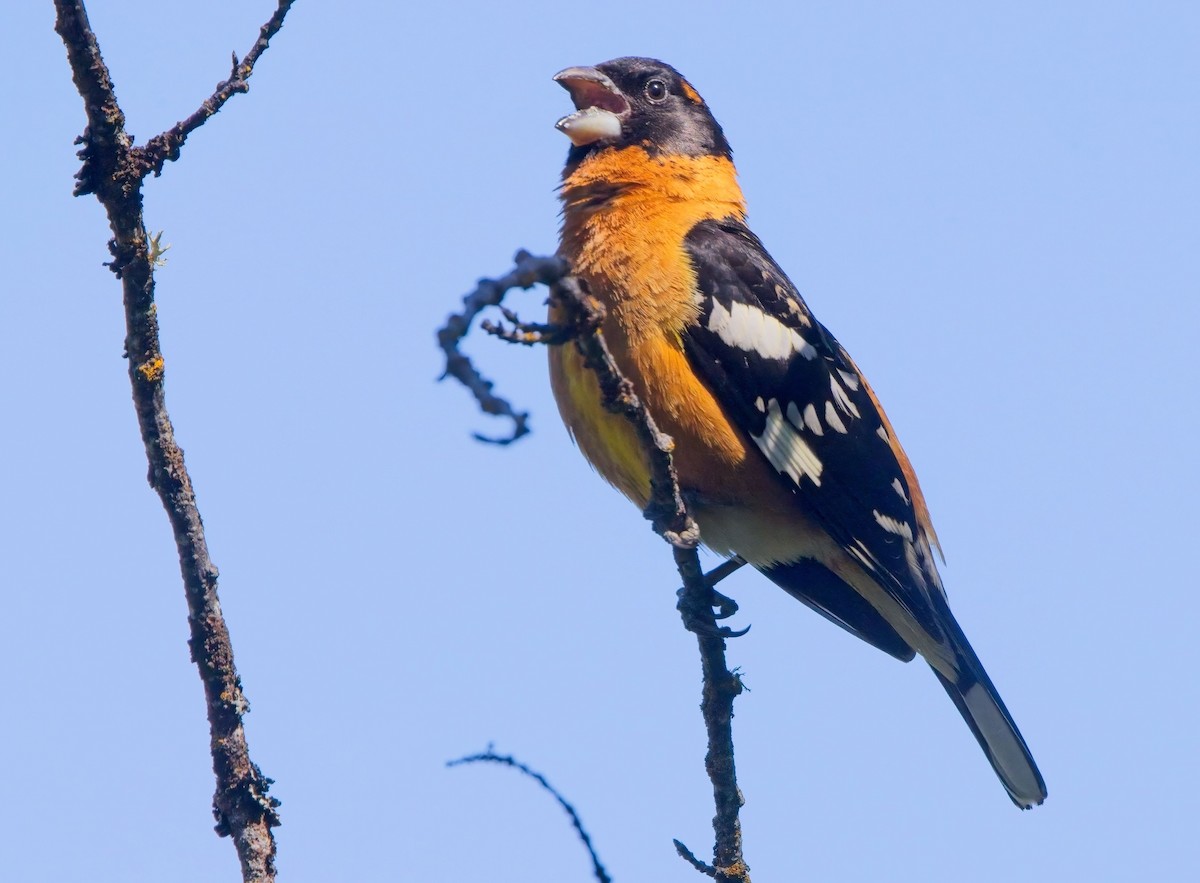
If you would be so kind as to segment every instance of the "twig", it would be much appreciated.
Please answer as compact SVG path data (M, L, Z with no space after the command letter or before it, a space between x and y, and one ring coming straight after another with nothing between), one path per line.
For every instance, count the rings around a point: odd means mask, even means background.
M551 295L566 311L565 329L554 328L554 342L577 347L598 381L605 407L630 421L647 455L651 473L651 500L644 513L657 532L670 543L683 584L678 605L686 627L697 635L702 660L703 684L701 707L708 735L706 768L713 786L716 814L713 821L715 835L713 876L722 883L750 883L749 870L742 855L739 813L743 800L737 785L731 725L733 700L743 689L739 676L729 670L725 658L725 639L740 634L716 624L713 603L721 603L723 616L729 605L715 595L700 566L698 551L700 533L685 504L672 461L673 440L661 431L611 356L600 330L604 317L603 306L585 291L579 279L565 274L566 269L559 260L549 280ZM457 319L455 346L467 332L471 319L485 306L498 304L505 291L486 281L466 299L469 310L462 316L454 316L439 335L447 334ZM518 267L500 282L517 277L522 266L538 260L521 251L517 255ZM471 376L489 390L491 386L467 363ZM522 414L514 439L526 431ZM723 577L738 565L718 569ZM523 329L510 315L518 333Z
M708 876L715 877L716 871L713 867L705 863L696 857L687 846L677 839L673 839L673 843L679 856L692 865L695 869Z
M551 785L544 776L508 755L503 756L495 754L490 745L485 752L447 762L448 767L480 762L491 762L509 766L518 770L536 781L555 798L570 818L573 825L588 852L593 864L593 873L598 883L611 883L611 879L602 864L592 844L591 839L574 807Z
M213 94L202 103L200 107L187 118L168 130L150 139L142 150L143 160L156 177L160 175L165 162L178 160L181 149L188 136L219 111L234 94L249 92L248 80L259 57L267 48L270 40L281 28L294 0L278 0L278 6L274 14L260 29L259 35L254 44L240 63L235 52L232 58L232 69L229 77L217 85Z
M250 759L242 721L249 707L235 668L232 647L217 595L218 570L210 558L192 484L164 400L164 367L155 308L153 267L156 251L146 230L142 208L142 185L149 172L159 172L165 159L174 159L183 140L236 91L245 91L245 81L271 35L277 32L292 2L282 2L233 78L192 118L153 140L145 149L134 147L82 0L56 0L56 30L64 42L76 87L83 100L88 126L76 143L82 145L75 195L94 193L106 210L112 231L110 267L122 284L127 333L125 348L136 413L149 464L148 480L161 499L173 528L185 590L190 630L189 646L204 685L216 788L213 809L219 835L232 835L245 881L264 883L275 880L275 842L270 828L279 824L278 801L268 795L271 782Z
M480 325L484 331L507 342L530 346L539 345L559 345L565 343L575 335L573 329L560 325L524 322L518 315L501 304L496 305L513 327L508 329L500 323L494 323L489 320L483 320Z
M535 257L522 250L515 255L513 270L498 279L480 279L475 290L463 297L464 311L449 316L446 323L437 333L437 340L446 357L446 367L441 379L452 375L470 390L485 413L507 417L513 421L512 433L509 437L495 438L474 434L476 439L484 442L505 445L512 443L529 432L527 412L515 412L508 401L492 393L493 383L483 377L473 365L470 359L459 350L459 345L470 329L471 324L478 314L487 307L498 305L509 289L516 288L528 289L538 283L550 285L567 273L566 263L558 257Z

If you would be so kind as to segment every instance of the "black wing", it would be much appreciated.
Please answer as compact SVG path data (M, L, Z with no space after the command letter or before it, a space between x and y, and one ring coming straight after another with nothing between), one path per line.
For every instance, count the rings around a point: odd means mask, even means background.
M731 219L698 223L685 242L695 269L701 310L698 321L684 335L685 352L734 423L746 431L806 509L937 641L945 635L932 606L931 593L942 594L941 582L932 558L929 536L920 523L900 459L905 455L893 439L866 383L841 345L811 314L799 293L746 225Z
M866 381L836 339L814 319L797 291L751 231L738 221L703 221L690 232L685 243L696 270L700 315L683 339L687 355L729 416L753 441L806 510L942 648L952 654L951 669L928 660L970 727L1013 801L1023 809L1044 801L1046 786L1025 742L982 665L950 612L931 553L931 525L907 461ZM837 578L813 561L802 560L762 568L769 577L843 627L903 660L913 657L911 648L871 605L851 591L838 591Z

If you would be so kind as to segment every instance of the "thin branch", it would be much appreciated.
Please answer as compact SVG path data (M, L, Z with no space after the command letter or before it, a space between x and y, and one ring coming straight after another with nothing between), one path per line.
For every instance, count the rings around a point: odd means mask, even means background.
M248 92L250 76L259 57L267 49L270 40L281 28L294 0L279 0L275 14L260 28L259 36L241 63L233 54L230 77L219 83L210 97L206 99L196 111L170 129L150 139L141 151L147 169L156 176L160 175L165 162L178 160L181 149L188 136L219 111L226 102L235 94Z
M712 877L716 877L716 870L696 857L687 846L677 839L673 839L673 843L676 849L678 855L690 864L698 871L708 876Z
M729 670L725 659L725 639L740 634L718 625L713 606L720 603L724 616L728 600L715 595L701 568L697 550L700 540L699 530L686 507L672 460L673 440L659 430L653 418L614 361L600 330L604 319L604 306L586 292L580 280L566 274L559 260L556 277L549 280L552 300L564 307L566 331L554 328L554 343L568 338L579 350L588 368L596 374L605 408L629 419L646 453L651 472L651 500L644 513L658 534L670 543L683 584L678 605L686 627L696 634L702 659L703 685L701 706L708 737L706 769L712 783L716 813L713 821L715 838L713 876L721 883L749 883L750 877L742 852L739 813L743 800L736 781L731 721L733 701L743 688L740 678ZM479 289L467 298L469 307L477 294L479 306L466 317L453 316L450 321L463 320L455 344L466 334L471 319L486 305L499 304L505 290L492 291L494 299L483 300ZM524 262L554 259L532 259L523 251L518 253L518 268L503 279L515 277ZM722 576L732 570L718 568ZM483 381L472 366L474 377Z
M480 326L484 331L507 342L530 346L539 345L561 345L574 337L573 330L565 326L552 324L523 322L518 315L501 304L497 304L498 309L511 324L512 328L507 328L501 323L494 323L489 320L483 320Z
M493 762L514 768L536 781L555 798L570 818L572 824L588 852L593 864L593 873L598 883L612 883L592 844L591 839L574 807L551 785L544 776L508 755L503 756L495 754L490 745L486 752L447 762L448 767L480 762Z
M154 247L146 230L142 209L142 184L154 165L147 152L134 148L82 0L56 0L56 31L64 41L75 84L84 102L88 126L76 143L83 144L75 194L95 193L107 212L112 231L110 267L122 284L126 324L125 348L137 419L149 463L149 481L165 507L175 537L185 589L190 630L189 646L204 685L216 788L213 809L219 835L232 835L245 882L268 883L275 879L275 842L270 829L279 824L278 801L268 795L271 782L250 759L242 720L249 707L234 665L233 651L217 595L218 570L210 558L192 484L166 408L164 390L165 364L160 344L154 296ZM285 15L289 3L281 3L241 70L242 83ZM162 143L171 152L170 139Z
M565 308L568 326L576 330L575 344L583 357L585 365L597 375L604 407L624 417L631 423L647 455L651 473L651 501L644 514L656 531L678 551L695 550L699 543L699 529L689 515L680 490L671 455L673 440L659 430L653 418L642 404L631 383L622 375L600 332L604 316L604 307L586 292L577 277L566 276L552 286L551 297ZM677 565L682 561L677 553ZM699 571L698 556L695 569Z
M699 529L684 503L672 457L673 439L662 433L613 359L599 330L602 317L598 303L583 292L578 280L567 276L553 287L551 296L565 306L572 323L582 329L576 342L588 367L596 373L605 407L625 417L633 425L647 455L651 471L651 501L644 514L656 531L671 544L675 562L684 584L678 606L686 627L696 634L702 662L703 682L701 709L709 739L705 763L714 793L714 867L716 880L749 883L749 871L742 854L739 811L744 802L736 781L732 731L733 701L743 688L739 677L727 668L724 639L737 634L716 624L713 593L701 567L697 550L700 540Z
M512 433L509 437L494 438L475 433L474 438L484 442L505 445L512 443L529 432L527 412L515 412L508 401L492 393L493 383L482 376L468 357L459 350L459 345L470 329L471 324L482 310L499 304L507 292L513 288L528 289L539 283L550 285L567 273L566 263L558 257L535 257L522 250L515 255L513 270L498 279L480 279L475 289L463 297L464 311L449 316L446 323L437 333L437 340L446 357L446 368L440 380L452 375L469 389L485 413L507 417L513 421Z

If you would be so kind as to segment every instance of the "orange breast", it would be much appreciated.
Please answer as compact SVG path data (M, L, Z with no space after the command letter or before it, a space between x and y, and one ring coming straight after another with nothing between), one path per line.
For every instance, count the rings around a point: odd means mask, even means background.
M747 455L746 440L727 418L713 396L693 372L682 349L682 331L699 316L695 273L684 247L685 236L702 219L744 218L744 205L731 162L719 157L674 157L656 160L638 147L606 152L586 161L566 178L563 189L564 219L560 252L608 311L602 332L620 368L644 400L661 429L675 439L675 460L682 486L716 501L736 499L735 489L747 471L762 471L761 457ZM550 350L551 382L562 416L585 456L603 476L641 507L649 500L649 473L639 444L628 421L603 409L597 382L571 344ZM552 307L550 321L560 318Z

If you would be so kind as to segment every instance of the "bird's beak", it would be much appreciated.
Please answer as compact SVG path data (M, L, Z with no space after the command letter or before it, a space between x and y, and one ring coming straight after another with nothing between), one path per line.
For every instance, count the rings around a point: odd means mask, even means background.
M629 102L609 77L594 67L571 67L558 72L553 79L568 90L577 111L557 121L556 128L568 136L574 145L578 147L606 140L616 140L622 134L622 121L629 116L631 108Z

